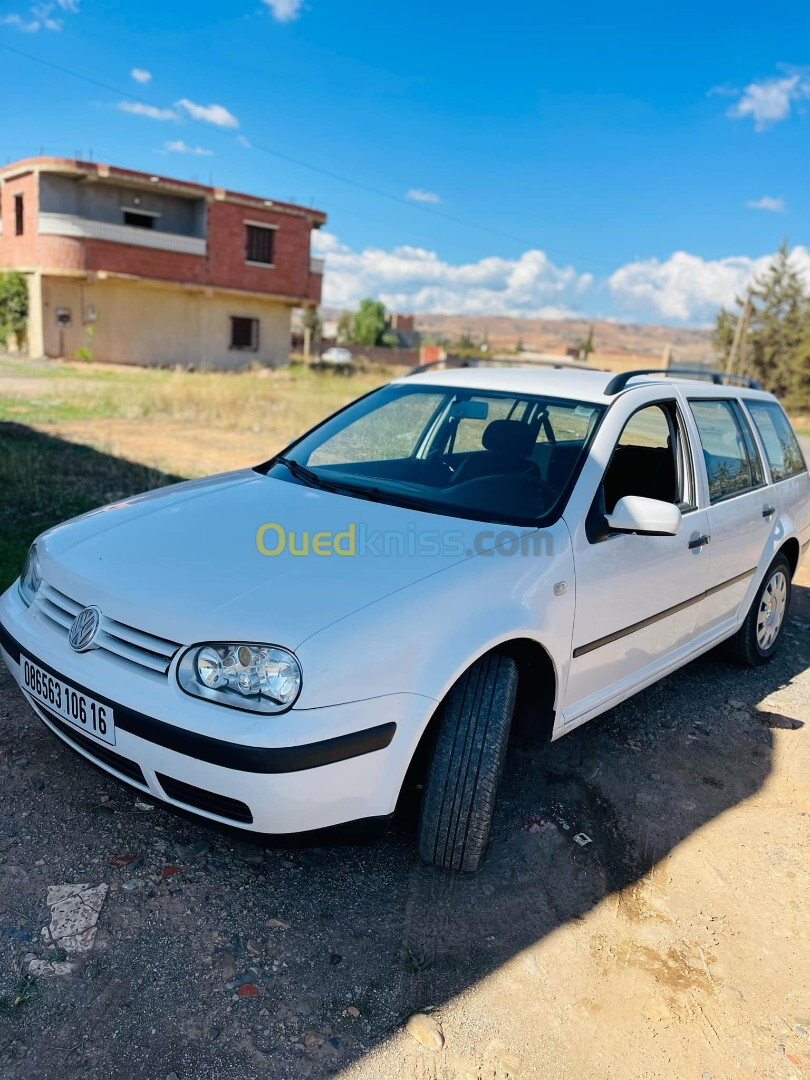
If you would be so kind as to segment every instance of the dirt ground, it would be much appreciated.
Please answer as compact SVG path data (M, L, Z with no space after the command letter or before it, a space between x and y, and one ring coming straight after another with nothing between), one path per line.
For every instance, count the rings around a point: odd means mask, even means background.
M0 1074L16 1078L90 1077L104 1080L340 1076L350 1080L553 1080L656 1078L802 1080L810 1067L810 946L808 942L810 779L810 573L803 571L782 651L770 665L755 671L737 669L711 654L545 749L512 750L487 861L475 876L453 876L425 867L414 857L414 809L405 807L387 838L371 846L260 848L145 803L63 746L35 718L0 664ZM78 956L72 973L26 981L31 960L54 957L40 931L48 923L48 886L75 883L108 884L93 949ZM404 1027L409 1015L424 1009L420 1041ZM583 831L592 841L582 848L572 838Z

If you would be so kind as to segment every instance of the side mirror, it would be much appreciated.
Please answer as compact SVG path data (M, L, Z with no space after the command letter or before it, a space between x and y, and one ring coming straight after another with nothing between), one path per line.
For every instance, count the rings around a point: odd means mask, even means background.
M678 535L682 526L682 516L678 507L671 503L639 496L628 495L619 499L612 513L606 515L606 522L612 530L620 532L659 535Z

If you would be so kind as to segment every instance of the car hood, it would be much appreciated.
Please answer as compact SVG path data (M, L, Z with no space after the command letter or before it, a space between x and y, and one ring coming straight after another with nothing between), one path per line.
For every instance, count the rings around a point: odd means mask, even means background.
M312 489L247 470L165 488L99 509L47 532L39 542L44 581L82 604L98 606L107 616L151 633L185 644L207 640L265 641L293 648L315 632L375 601L495 546L498 526L437 515ZM293 536L300 552L305 534L342 533L341 549L349 547L353 525L356 554L293 554L288 543L278 555L262 555L257 546L257 530L270 522ZM278 530L265 533L265 548L278 547ZM375 544L379 554L363 545L363 537Z

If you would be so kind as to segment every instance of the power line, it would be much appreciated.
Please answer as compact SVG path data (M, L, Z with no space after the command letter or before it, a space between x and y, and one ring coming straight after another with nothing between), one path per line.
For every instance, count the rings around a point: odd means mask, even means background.
M351 186L359 190L458 225L468 229L484 232L518 243L527 248L535 247L536 243L511 233L476 222L472 222L440 210L413 201L389 191L375 187L270 147L251 141L251 148L328 178ZM108 92L146 106L158 109L165 108L154 101L62 65L0 42L0 48L20 57L81 81ZM206 123L188 116L190 122L200 124ZM221 137L225 132L215 131ZM210 127L206 124L206 130L211 133Z

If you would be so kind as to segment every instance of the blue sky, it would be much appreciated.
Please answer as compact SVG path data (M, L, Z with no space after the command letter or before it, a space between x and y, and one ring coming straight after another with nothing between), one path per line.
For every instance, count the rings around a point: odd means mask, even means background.
M399 309L521 314L587 314L630 320L695 324L709 322L718 303L729 302L786 235L808 275L810 84L810 7L788 0L771 18L754 3L608 4L586 0L575 6L548 2L342 3L329 0L230 0L229 4L108 0L0 0L0 43L83 75L86 82L1 48L6 107L0 110L0 161L40 152L69 155L91 150L97 160L315 204L329 213L329 226L316 242L327 259L326 300L343 305L373 293Z

